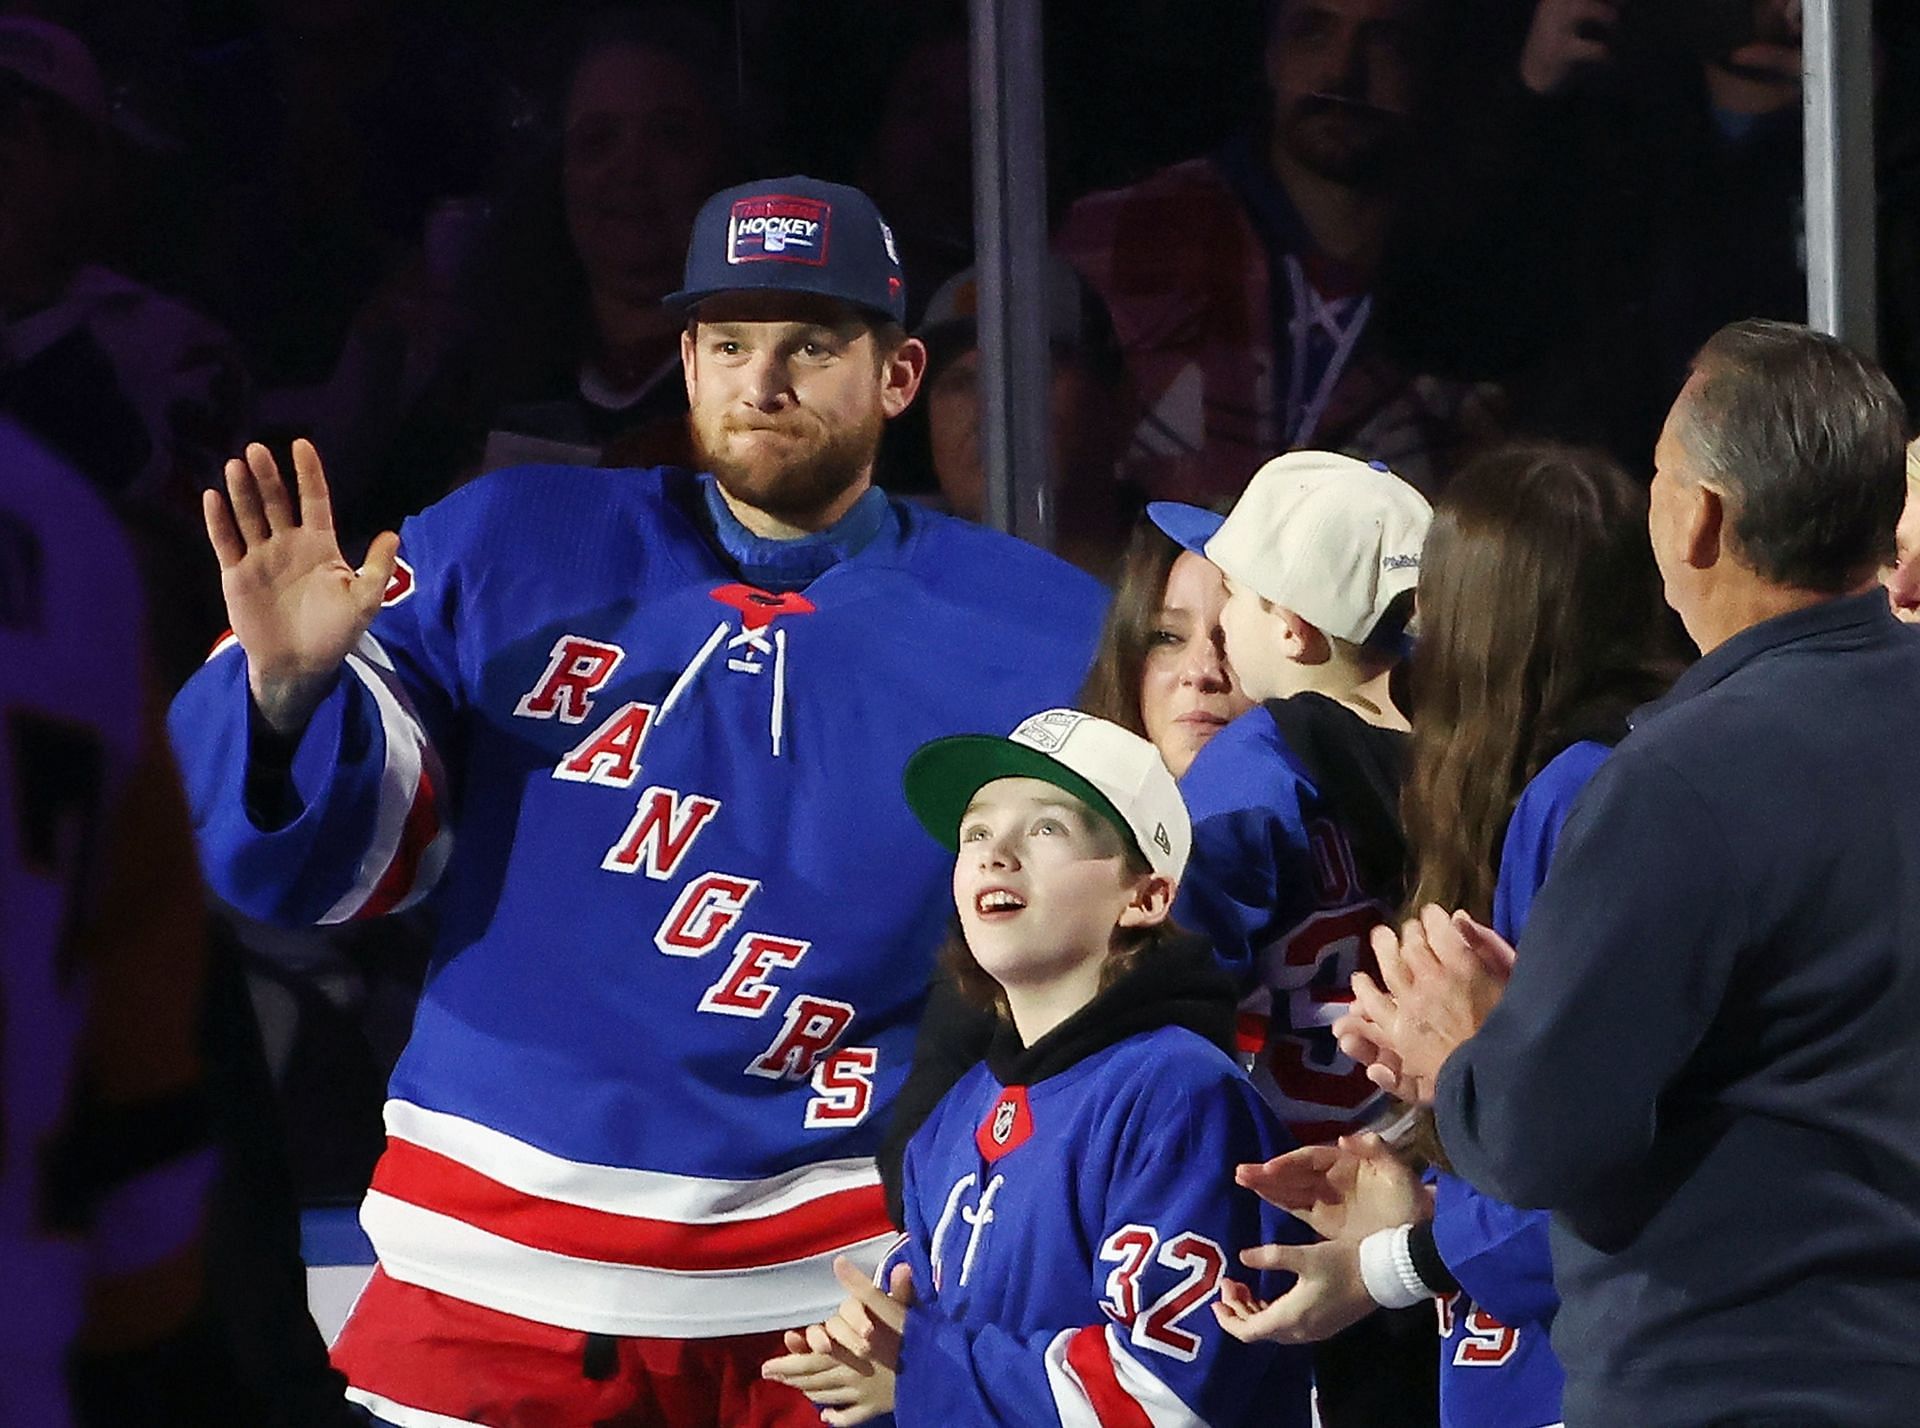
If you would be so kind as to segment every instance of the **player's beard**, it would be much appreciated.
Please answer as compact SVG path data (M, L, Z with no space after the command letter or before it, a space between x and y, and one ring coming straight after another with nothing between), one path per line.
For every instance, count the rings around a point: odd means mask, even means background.
M693 436L703 470L710 471L730 498L798 528L813 528L819 516L870 475L886 420L876 403L858 422L832 431L810 413L757 422L794 433L791 439L767 444L745 458L734 455L728 433L754 424L731 416L693 417Z

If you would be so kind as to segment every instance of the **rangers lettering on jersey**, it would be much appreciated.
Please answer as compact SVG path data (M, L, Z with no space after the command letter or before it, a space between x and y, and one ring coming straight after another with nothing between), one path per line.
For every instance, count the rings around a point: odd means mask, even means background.
M653 785L641 794L634 814L620 840L606 853L600 867L620 874L643 870L648 878L663 881L672 879L703 828L721 807L719 800L696 794L686 796L670 789Z
M620 788L630 787L637 777L642 746L656 710L654 705L634 701L626 704L602 723L588 738L571 750L553 770L553 778Z
M523 696L513 711L516 716L540 719L558 718L567 723L582 723L593 704L589 696L609 679L625 656L621 647L567 634L554 643L546 669L533 687Z
M784 547L733 550L719 493L694 472L525 468L481 477L404 525L402 575L299 748L305 816L287 828L261 829L243 807L249 757L245 658L229 646L179 696L173 720L209 874L222 896L255 917L290 926L361 915L438 891L436 965L390 1085L387 1151L361 1220L394 1278L502 1313L581 1332L662 1337L750 1334L825 1317L838 1301L833 1256L871 1265L890 1236L874 1158L892 1070L903 1066L949 908L947 859L919 846L911 810L868 791L929 737L1002 727L1078 686L1099 621L1100 591L1044 552L874 493L848 530L807 546L832 569L796 582ZM780 209L741 216L819 223L817 231L761 224L740 241L759 255L805 260L834 238L830 216ZM840 731L859 728L858 763L840 757ZM845 890L874 867L885 869L852 905ZM849 678L853 651L885 659Z

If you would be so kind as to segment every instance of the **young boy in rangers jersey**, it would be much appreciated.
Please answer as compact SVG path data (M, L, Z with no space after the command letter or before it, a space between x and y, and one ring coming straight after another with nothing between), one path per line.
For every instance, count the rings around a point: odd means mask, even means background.
M1197 756L1180 783L1195 826L1193 857L1176 912L1182 922L1204 935L1243 984L1238 1046L1256 1084L1299 1141L1322 1144L1361 1127L1382 1104L1379 1091L1335 1043L1330 1024L1350 1005L1352 974L1373 968L1367 937L1403 897L1407 854L1398 808L1410 736L1387 686L1402 653L1431 509L1424 497L1385 468L1327 452L1297 451L1266 463L1226 517L1176 503L1155 503L1148 511L1169 536L1221 568L1230 594L1221 618L1229 658L1247 694L1263 703L1227 726ZM1427 1323L1406 1317L1365 1322L1319 1350L1320 1410L1329 1428L1410 1428L1434 1422L1434 1372Z
M1298 1349L1251 1355L1222 1332L1208 1308L1255 1234L1306 1237L1297 1221L1230 1191L1233 1147L1285 1143L1277 1124L1227 1053L1233 991L1192 945L1173 942L1169 911L1189 854L1190 823L1174 782L1151 743L1078 710L1053 709L1024 720L1007 739L968 735L930 742L907 764L906 798L930 833L956 852L952 884L964 940L951 953L962 983L993 999L1002 1022L989 1054L944 1097L907 1147L904 1169L906 1236L883 1292L843 1263L838 1268L851 1296L832 1320L786 1336L788 1353L767 1363L766 1374L807 1391L830 1425L858 1424L892 1409L901 1427L1007 1424L1306 1425L1308 1362Z
M1194 857L1177 910L1181 921L1206 936L1226 964L1250 983L1240 1031L1256 1083L1302 1142L1327 1142L1363 1123L1380 1095L1361 1069L1340 1053L1329 1027L1348 1003L1352 971L1368 966L1367 930L1398 903L1407 854L1396 811L1407 751L1407 720L1392 702L1387 681L1401 655L1431 507L1419 493L1388 471L1336 454L1301 450L1263 466L1226 517L1177 503L1154 503L1149 514L1172 538L1220 567L1230 594L1221 616L1229 658L1246 691L1263 704L1224 729L1193 762L1180 784L1195 825Z

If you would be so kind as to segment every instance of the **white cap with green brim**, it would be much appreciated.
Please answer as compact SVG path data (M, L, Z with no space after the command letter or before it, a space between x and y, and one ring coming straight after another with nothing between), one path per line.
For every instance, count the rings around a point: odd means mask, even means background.
M920 747L908 760L902 777L907 802L927 830L944 846L957 852L960 821L980 788L1000 778L1024 777L1045 781L1074 796L1116 827L1153 870L1177 882L1186 868L1192 840L1190 819L1174 779L1154 746L1147 740L1107 720L1073 709L1048 709L1024 719L1009 736L961 735L937 739Z

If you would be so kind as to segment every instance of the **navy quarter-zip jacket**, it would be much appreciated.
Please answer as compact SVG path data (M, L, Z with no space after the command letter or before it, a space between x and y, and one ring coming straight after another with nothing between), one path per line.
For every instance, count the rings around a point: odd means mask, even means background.
M1920 634L1894 621L1878 588L1770 619L1719 645L1646 710L1577 803L1530 918L1509 990L1477 1035L1451 1055L1438 1080L1438 1131L1456 1170L1481 1190L1517 1205L1552 1210L1555 1278L1564 1300L1552 1337L1569 1375L1564 1407L1569 1425L1689 1426L1752 1416L1847 1426L1920 1423Z

